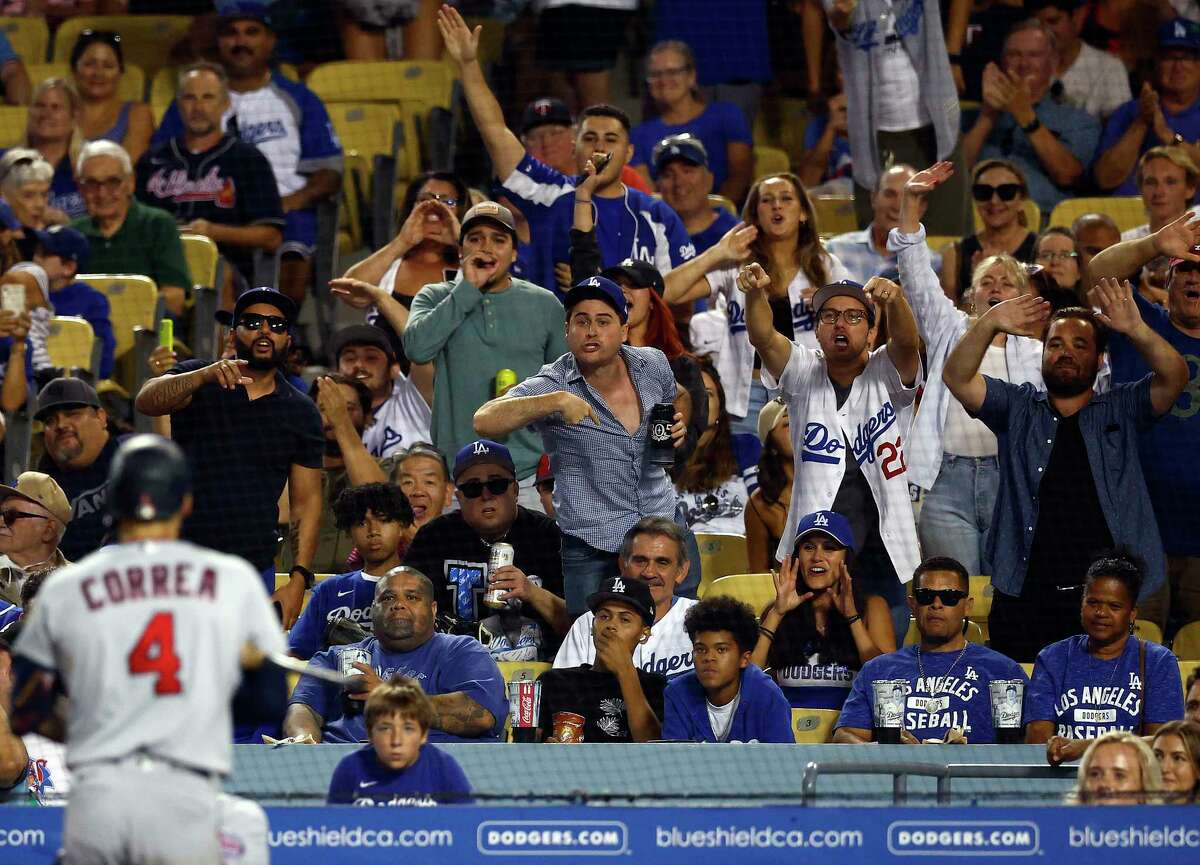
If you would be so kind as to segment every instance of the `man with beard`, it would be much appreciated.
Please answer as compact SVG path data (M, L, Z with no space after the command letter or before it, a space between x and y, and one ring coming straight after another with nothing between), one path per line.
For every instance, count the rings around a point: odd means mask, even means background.
M1200 619L1200 532L1195 531L1197 516L1200 512L1200 469L1191 457L1200 447L1200 258L1191 249L1200 238L1200 230L1189 224L1190 214L1186 214L1148 237L1120 243L1095 256L1091 271L1099 276L1118 277L1136 272L1149 261L1162 255L1170 258L1166 310L1135 294L1137 305L1148 326L1173 346L1188 362L1189 380L1183 392L1163 418L1140 437L1141 463L1165 548L1171 597L1163 597L1168 604L1162 619L1174 609L1179 624ZM1109 348L1113 382L1138 381L1149 370L1131 340L1119 335L1112 339ZM1145 610L1139 608L1139 618L1145 617Z
M1188 366L1173 347L1142 320L1130 284L1104 279L1092 293L1099 312L1072 306L1050 313L1042 357L1043 394L1028 383L1017 385L978 373L990 341L1001 332L1025 336L1039 332L1050 311L1047 302L1025 294L992 307L972 325L948 358L942 375L947 386L971 415L980 418L998 437L999 487L987 549L995 592L988 622L992 647L1019 662L1030 662L1044 646L1078 633L1082 590L1079 575L1085 573L1095 551L1120 546L1137 554L1148 564L1141 598L1150 599L1164 585L1165 565L1161 541L1137 454L1139 435L1172 408L1188 380ZM1096 375L1111 331L1126 337L1152 371L1137 381L1114 385L1107 393L1095 392Z
M237 357L207 364L199 360L185 361L145 384L136 399L136 410L153 417L171 414L173 436L188 458L194 478L194 510L183 526L183 538L217 550L242 556L261 574L281 612L284 628L291 628L299 615L305 590L315 582L311 567L316 549L321 511L321 471L325 447L320 414L313 402L288 384L281 370L291 344L290 328L298 309L290 298L270 288L257 288L240 295L235 306L231 339ZM290 521L289 542L294 562L289 583L275 592L274 559L276 548L277 503L286 483L288 489Z

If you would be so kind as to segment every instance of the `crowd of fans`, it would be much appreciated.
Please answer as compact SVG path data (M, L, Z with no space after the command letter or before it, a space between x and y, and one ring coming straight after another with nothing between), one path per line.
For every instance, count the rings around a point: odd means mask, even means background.
M318 207L341 190L344 154L321 98L275 66L289 40L264 3L229 0L206 16L214 37L180 69L175 100L157 125L148 105L116 96L125 63L119 34L87 29L70 52L70 77L33 82L0 34L0 75L7 101L30 106L22 143L0 156L1 407L18 411L34 388L42 458L0 496L0 691L22 620L43 580L106 543L106 474L129 420L86 379L55 377L47 343L51 315L83 316L101 343L99 377L108 378L117 359L108 303L79 273L143 274L156 281L167 317L185 323L194 310L179 231L211 237L226 262L218 358L181 357L162 345L130 407L179 444L193 469L194 501L184 538L250 561L271 594L294 655L316 667L360 674L352 691L302 676L275 725L236 731L240 741L370 743L335 773L330 801L354 801L355 779L376 779L374 802L461 801L471 793L461 770L429 741L645 742L655 740L794 742L793 709L839 711L832 742L1043 743L1051 764L1079 760L1079 802L1192 801L1200 790L1200 685L1167 647L1200 611L1200 231L1190 213L1200 182L1200 19L1194 5L1166 3L1134 23L1115 4L1054 0L991 4L835 0L799 3L814 119L791 160L797 172L758 173L754 146L770 70L746 47L766 44L767 3L657 2L658 40L642 59L647 114L640 124L615 105L612 76L636 2L538 2L537 59L554 83L510 124L481 59L481 36L452 5L330 3L350 59L446 57L490 163L482 193L451 170L428 171L408 182L394 236L322 288L364 318L307 347L299 316L313 292ZM711 588L696 535L715 532L745 536L747 573L771 574L774 598L757 609ZM1055 206L1072 198L1140 195L1146 222L1121 233L1102 200L1067 224L1048 224ZM0 727L0 786L18 782L51 744ZM816 193L852 194L860 230L824 237ZM500 664L553 665L510 695ZM382 37L403 29L403 54Z

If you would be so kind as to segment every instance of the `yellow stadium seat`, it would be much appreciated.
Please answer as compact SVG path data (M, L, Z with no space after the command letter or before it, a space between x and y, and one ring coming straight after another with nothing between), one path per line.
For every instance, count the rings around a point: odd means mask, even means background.
M1179 662L1181 681L1184 688L1186 689L1188 679L1197 668L1200 667L1200 661L1192 660L1181 660ZM1187 697L1186 691L1184 695L1185 701Z
M1061 201L1050 214L1049 225L1070 227L1077 218L1085 213L1096 212L1105 214L1114 220L1119 230L1123 232L1147 223L1148 219L1141 196L1109 196L1072 198Z
M202 235L182 233L180 237L186 262L194 284L206 287L219 288L218 280L220 265L220 255L216 243L209 238Z
M1174 637L1172 648L1175 655L1182 661L1200 661L1200 621L1193 621L1181 627Z
M157 332L156 313L159 295L155 281L143 275L125 274L83 274L77 277L108 297L110 308L110 315L116 343L115 354L120 356L132 347L134 339L134 329L139 327Z
M88 16L70 17L63 22L55 35L53 61L68 62L73 47L80 33L87 29L117 31L121 36L125 63L139 66L151 77L160 66L167 65L170 52L186 35L193 21L190 15L137 15Z
M118 95L123 101L144 101L146 81L143 69L131 63L127 63L118 87ZM57 77L72 81L72 72L67 62L52 62L49 63L25 64L30 79L34 85L48 78Z
M972 610L969 616L971 621L979 623L987 623L993 596L993 590L989 576L971 576L970 581L970 592L973 599Z
M13 48L28 68L29 63L42 63L47 58L50 39L49 31L45 20L40 17L5 17L0 17L0 30L8 39ZM38 79L30 79L36 84Z
M706 586L716 579L732 574L746 573L748 569L748 558L745 535L729 533L706 533L702 532L695 535L700 555L701 567L701 585Z
M0 105L0 147L7 148L19 145L24 138L27 124L27 108L23 106L14 106Z
M93 362L95 355L95 336L91 325L84 318L71 316L58 316L51 318L46 346L52 366L64 369L74 368L88 371L94 375L96 371Z
M761 614L762 610L775 599L775 589L771 573L744 573L720 577L708 585L702 596L707 597L728 596L749 604L757 614Z
M1024 211L1026 223L1026 227L1031 231L1037 232L1040 231L1042 215L1036 202L1029 198L1026 198L1024 204ZM984 225L978 208L973 208L974 214L974 222L975 230L979 231L983 229Z
M780 148L757 144L753 146L754 160L754 175L756 179L771 175L791 172L791 164L787 152Z
M968 620L966 636L968 642L982 645L986 644L986 634L978 623ZM915 619L910 619L909 626L903 642L903 646L915 645L920 641L920 634Z
M1135 623L1135 635L1141 639L1150 642L1161 644L1163 639L1163 635L1160 626L1151 621L1138 619Z
M289 573L281 573L277 572L275 575L275 589L277 590L284 587L290 582L291 576ZM329 578L333 574L314 574L314 582L319 583L325 579Z
M930 250L937 253L941 253L947 245L958 242L961 238L956 236L934 235L927 235L926 240L926 244Z
M1034 663L1030 662L1031 663L1021 663L1020 665L1022 669L1025 673L1027 677L1032 677L1034 667Z
M756 150L761 144L778 148L790 154L803 152L806 128L812 117L808 110L807 100L793 97L777 97L764 103L756 118L753 133L753 138Z
M740 215L733 201L724 196L716 194L710 194L707 196L710 206L723 208L733 215L738 216Z
M816 196L811 198L816 217L816 225L821 239L844 233L858 230L857 218L855 214L853 198L848 196Z
M830 741L841 711L834 709L820 709L792 708L792 727L796 744L824 744Z

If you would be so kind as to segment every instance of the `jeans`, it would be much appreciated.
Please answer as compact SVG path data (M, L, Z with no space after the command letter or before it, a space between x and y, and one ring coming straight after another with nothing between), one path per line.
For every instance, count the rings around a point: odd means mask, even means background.
M771 398L771 396L765 387L756 378L751 381L747 412L745 418L740 418L730 415L731 429L734 434L745 433L758 437L757 425L760 411Z
M883 598L889 606L897 647L901 647L908 629L910 613L907 603L907 581L901 582L886 550L876 536L875 543L868 542L863 550L855 559L855 585L865 595L877 595ZM909 581L912 575L906 575Z
M576 617L587 611L587 598L597 591L602 580L619 575L618 554L597 549L571 535L563 534L561 545L562 566L566 605L570 616Z
M996 457L973 458L944 454L940 472L932 488L925 494L918 522L918 533L924 558L946 556L959 561L970 575L991 574L985 553L987 534L991 524L998 488L999 475Z

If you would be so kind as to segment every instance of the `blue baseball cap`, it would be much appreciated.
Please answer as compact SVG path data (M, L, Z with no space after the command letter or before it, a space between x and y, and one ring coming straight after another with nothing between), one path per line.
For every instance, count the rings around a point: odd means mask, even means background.
M16 217L10 206L7 202L0 200L0 227L9 230L20 230L22 226L21 222Z
M707 168L709 164L706 148L700 140L689 134L685 133L662 139L654 148L652 152L652 160L656 173L661 172L666 165L673 161L680 160L699 166Z
M869 326L874 326L876 321L875 308L866 294L862 285L851 280L843 280L838 282L825 285L814 293L812 300L813 309L818 315L826 302L834 297L844 296L849 297L861 303L865 309Z
M216 0L214 5L220 20L224 22L246 19L256 20L270 27L272 22L270 8L272 4L266 0Z
M515 478L515 466L508 448L497 442L486 439L480 439L469 444L460 449L455 458L453 472L453 478L456 482L463 472L475 464L485 463L495 465L505 469Z
M848 519L839 513L827 510L823 510L807 514L799 520L793 547L809 534L819 533L827 535L843 546L852 550L856 550L856 544L852 528Z
M1158 32L1158 44L1160 48L1181 48L1200 53L1200 24L1181 17L1177 17L1159 26Z
M35 230L33 233L45 253L58 256L65 261L74 261L77 265L77 272L85 271L90 255L90 244L86 236L72 227L63 225L56 225L43 230Z
M617 313L622 324L627 321L628 312L624 294L620 286L608 278L601 276L594 276L580 281L567 292L564 305L568 313L577 304L585 300L593 299L602 301L612 306Z

